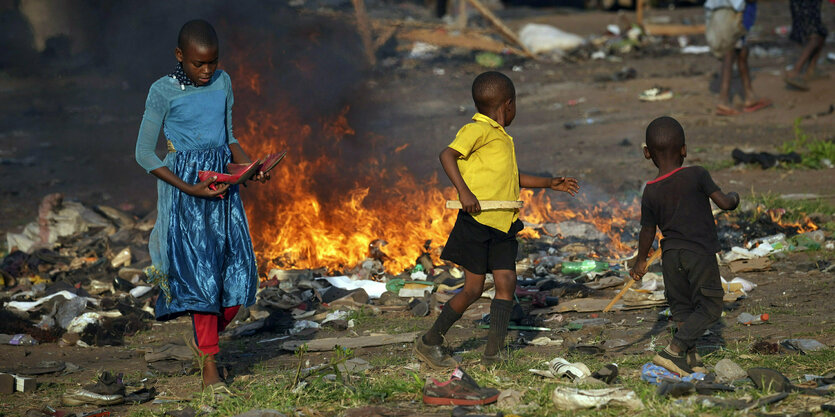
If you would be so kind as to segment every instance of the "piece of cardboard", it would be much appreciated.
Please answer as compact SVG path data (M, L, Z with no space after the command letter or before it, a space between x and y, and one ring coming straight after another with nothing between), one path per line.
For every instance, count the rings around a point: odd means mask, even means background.
M729 267L732 273L734 274L742 272L748 272L761 271L771 268L772 260L766 257L759 257L761 258L745 259L738 259L730 262Z
M15 379L13 375L4 373L0 373L0 395L5 395L14 393L15 389Z

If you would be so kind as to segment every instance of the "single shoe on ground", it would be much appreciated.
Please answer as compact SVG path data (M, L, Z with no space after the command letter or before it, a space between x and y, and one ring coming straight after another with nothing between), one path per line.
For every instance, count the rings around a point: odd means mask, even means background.
M69 390L62 395L62 404L69 406L74 406L87 404L100 405L114 405L124 403L125 387L121 379L121 374L114 375L106 371L99 375L96 383L86 385L81 388L73 389Z
M456 368L458 366L458 362L444 349L443 344L435 345L429 345L424 342L423 335L418 335L415 341L413 350L419 360L423 361L428 366L433 369L440 370Z
M690 374L694 372L688 365L686 355L684 354L677 355L671 352L669 348L665 348L652 359L653 364L660 366L681 377L689 376Z
M565 376L574 381L591 376L591 372L587 366L581 362L569 363L566 359L558 357L551 360L548 364L548 370L543 371L535 369L529 369L530 372L543 376L551 378L558 378Z
M480 405L489 404L495 402L498 398L500 391L494 388L485 388L481 387L467 374L459 367L454 370L451 377L448 381L442 382L433 379L425 384L423 394L423 400L425 404L440 405Z
M124 396L119 394L100 394L81 388L71 389L64 393L62 397L62 403L67 406L78 406L87 404L96 405L116 405L124 402Z

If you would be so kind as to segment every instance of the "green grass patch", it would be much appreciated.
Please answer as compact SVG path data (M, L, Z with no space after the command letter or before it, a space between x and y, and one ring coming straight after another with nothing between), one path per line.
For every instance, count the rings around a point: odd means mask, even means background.
M806 133L800 125L803 118L797 118L794 122L794 131L795 137L793 140L785 142L781 147L781 151L786 153L791 152L796 152L802 156L802 161L799 165L814 169L829 168L835 160L835 142L828 140L824 140L818 139Z

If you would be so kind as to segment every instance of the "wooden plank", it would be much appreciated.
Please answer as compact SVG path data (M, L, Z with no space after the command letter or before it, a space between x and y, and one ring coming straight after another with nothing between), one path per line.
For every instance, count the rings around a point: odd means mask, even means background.
M327 351L332 350L336 345L346 348L352 349L364 347L369 347L412 342L420 332L409 332L400 334L390 335L386 334L382 335L351 337L316 339L307 341L303 340L296 340L284 342L280 347L285 350L294 351L306 343L308 351Z
M462 31L458 34L453 34L447 31L443 28L432 29L424 28L403 28L397 34L397 38L402 40L414 42L420 41L443 47L460 47L468 49L486 51L501 54L509 51L522 56L526 56L524 52L509 46L502 42L493 39L488 36L471 31Z
M514 43L519 46L526 56L533 57L533 54L529 51L527 49L518 37L515 32L508 27L484 5L478 0L468 0L470 4L498 29L501 34Z
M509 209L519 209L523 207L524 203L523 201L505 201L487 200L478 202L482 210ZM462 209L463 207L460 201L456 200L448 200L446 203L446 209Z
M644 29L647 34L657 36L668 36L691 35L705 34L705 25L703 24L694 25L674 24L645 24Z

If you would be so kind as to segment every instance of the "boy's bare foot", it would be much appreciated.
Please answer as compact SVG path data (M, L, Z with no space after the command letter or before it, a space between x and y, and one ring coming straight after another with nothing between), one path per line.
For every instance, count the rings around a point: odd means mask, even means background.
M740 112L737 110L729 106L722 104L717 104L716 109L715 111L716 115L723 116L734 116L739 114Z
M806 80L802 77L796 74L797 73L787 72L784 78L785 83L790 87L803 91L807 91L810 89L808 84Z
M771 106L773 102L769 99L765 98L760 98L756 99L753 99L744 103L743 112L754 112Z

